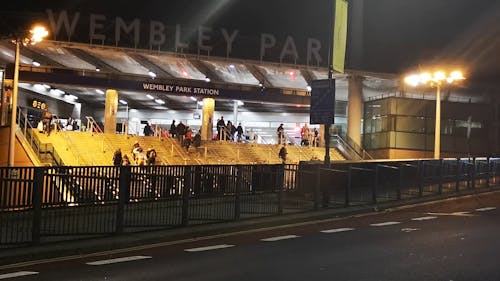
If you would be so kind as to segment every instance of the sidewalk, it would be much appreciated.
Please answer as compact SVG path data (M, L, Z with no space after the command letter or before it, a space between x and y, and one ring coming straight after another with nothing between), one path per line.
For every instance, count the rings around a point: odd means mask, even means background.
M359 214L371 215L381 211L390 211L398 209L427 204L436 204L444 200L467 200L463 197L470 195L482 197L500 197L500 191L496 189L474 190L462 193L456 196L445 195L419 198L402 202L392 202L375 205L354 206L346 208L326 209L318 211L267 217L223 223L200 225L144 232L127 233L120 235L94 237L90 238L86 237L76 241L74 236L68 237L71 241L46 242L37 246L30 246L14 248L0 248L0 269L6 268L6 265L28 261L66 256L80 256L92 253L110 251L123 248L138 247L142 245L162 243L179 243L202 239L208 236L227 236L242 231L255 230L276 227L285 227L289 224L307 223L311 221L340 219ZM103 255L112 253L102 253Z

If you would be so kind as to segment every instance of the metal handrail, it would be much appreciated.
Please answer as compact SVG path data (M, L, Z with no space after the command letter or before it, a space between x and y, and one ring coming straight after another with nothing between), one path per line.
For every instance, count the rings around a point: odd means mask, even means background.
M21 134L23 135L27 142L36 154L38 156L40 163L45 163L41 159L42 152L51 156L52 162L58 166L64 165L62 160L55 150L52 145L52 150L47 149L47 145L45 143L45 150L41 149L42 145L39 140L33 132L34 129L29 122L27 115L22 112L21 108L18 108L17 113L18 113L16 121L19 126Z
M345 136L346 140L346 143L352 147L356 152L357 154L361 156L363 160L368 159L373 159L373 157L363 148L358 144L350 137L347 135Z

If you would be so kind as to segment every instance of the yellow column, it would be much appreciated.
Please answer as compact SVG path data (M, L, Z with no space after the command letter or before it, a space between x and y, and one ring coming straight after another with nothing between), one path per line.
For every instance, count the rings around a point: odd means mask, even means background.
M325 125L323 124L321 124L319 130L319 135L318 144L320 147L324 147L325 145L324 133L325 131Z
M361 146L361 128L362 108L363 104L362 99L362 77L354 75L348 79L348 114L347 135L355 142Z
M104 130L103 128L104 133L110 133L115 134L117 125L116 122L117 117L118 101L118 94L117 90L111 89L107 89L106 92L105 110L104 117Z
M10 120L9 119L9 109L11 106L12 102L12 98L13 80L11 79L4 79L4 85L2 93L1 105L0 122L0 126L5 126L9 125Z
M211 98L204 98L203 100L202 117L202 130L201 132L202 140L212 140L213 132L213 120L215 105L215 99Z

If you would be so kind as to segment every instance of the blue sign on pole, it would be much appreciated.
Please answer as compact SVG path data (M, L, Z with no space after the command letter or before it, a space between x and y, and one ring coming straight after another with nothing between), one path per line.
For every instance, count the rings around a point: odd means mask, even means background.
M334 124L335 104L335 79L325 79L323 80L315 80L311 81L311 85L312 91L311 90L310 111L310 124Z

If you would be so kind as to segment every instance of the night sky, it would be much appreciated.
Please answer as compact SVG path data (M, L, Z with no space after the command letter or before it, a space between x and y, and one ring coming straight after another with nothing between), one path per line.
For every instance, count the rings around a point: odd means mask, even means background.
M119 16L125 19L139 18L143 22L157 20L169 25L181 24L189 29L202 25L218 30L222 27L232 30L236 29L240 30L241 39L236 43L234 57L258 58L260 33L273 33L281 43L290 34L296 41L300 57L299 63L305 63L305 41L311 37L320 39L326 45L328 41L330 12L332 4L331 0L224 0L140 1L83 1L79 0L63 1L21 1L2 2L1 21L4 33L37 16L46 20L45 9L49 8L55 11L66 9L70 14L78 11L84 16L94 13L106 15L109 19ZM431 59L444 57L471 60L475 55L470 53L489 48L491 35L495 30L482 34L486 21L491 20L496 23L499 7L496 0L364 0L364 11L363 65L358 67L365 70L397 73ZM219 37L212 36L214 49L223 50L224 43ZM483 45L479 46L473 42L481 41ZM360 44L357 40L348 44ZM214 55L222 55L216 50ZM351 59L348 53L348 66ZM489 54L477 54L484 57ZM89 25L82 22L83 27Z

